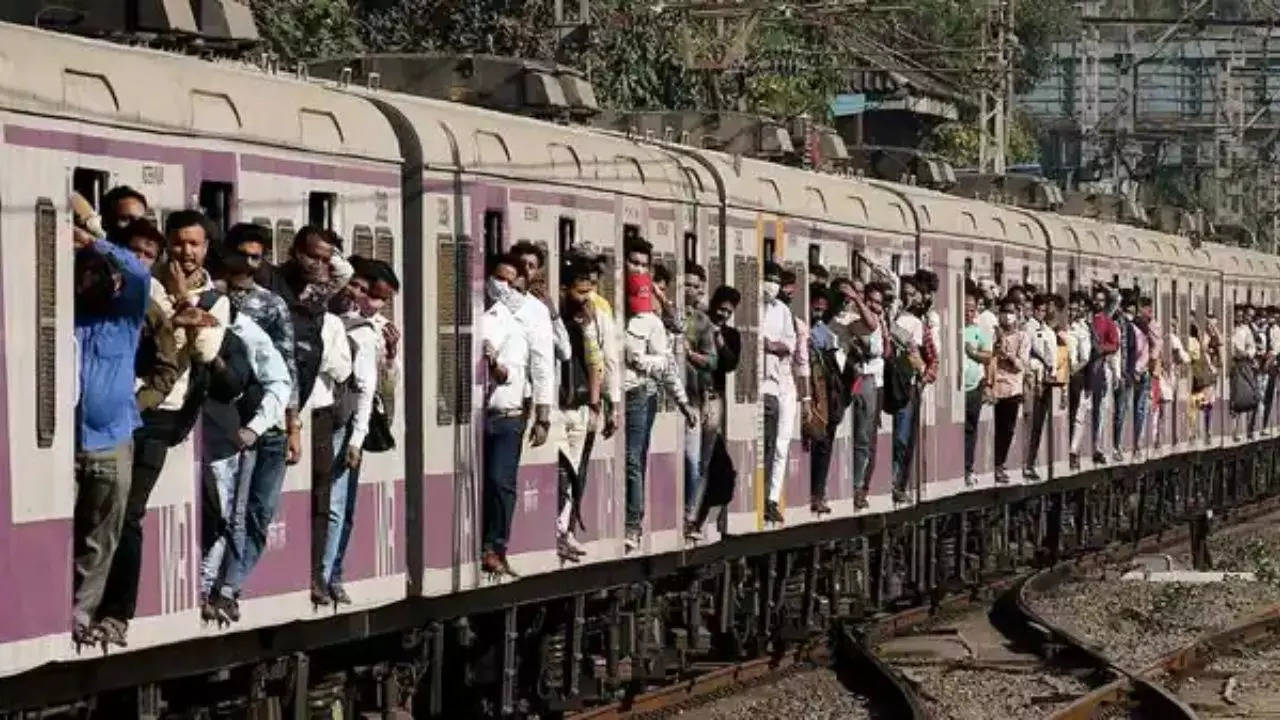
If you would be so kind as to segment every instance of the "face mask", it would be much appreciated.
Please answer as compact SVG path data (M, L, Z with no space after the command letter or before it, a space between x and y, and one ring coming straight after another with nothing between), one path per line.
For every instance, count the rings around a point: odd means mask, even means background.
M1004 326L1008 327L1013 326L1016 322L1017 316L1015 313L1008 312L1001 314L1001 322Z
M518 309L522 301L521 296L506 282L489 276L486 281L486 295L492 302L501 302L514 312Z
M768 302L778 297L780 286L778 282L764 281L761 286L762 296L764 301Z

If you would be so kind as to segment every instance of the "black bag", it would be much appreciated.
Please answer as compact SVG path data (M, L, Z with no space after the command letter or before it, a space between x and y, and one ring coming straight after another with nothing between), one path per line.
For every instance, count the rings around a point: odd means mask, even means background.
M713 448L711 458L708 465L705 494L703 500L703 506L707 508L728 505L733 499L736 486L736 471L732 459L728 453L723 438L717 438Z
M917 373L906 352L902 351L896 351L893 356L886 361L884 368L884 383L883 387L884 395L883 410L885 414L894 415L910 403Z
M1256 371L1252 364L1245 362L1238 362L1233 365L1231 376L1231 410L1236 413L1244 413L1251 412L1256 409L1259 403L1259 395Z
M382 394L375 395L373 408L370 415L368 432L362 446L364 451L374 453L386 452L396 448L395 439L392 432L390 418L384 407Z

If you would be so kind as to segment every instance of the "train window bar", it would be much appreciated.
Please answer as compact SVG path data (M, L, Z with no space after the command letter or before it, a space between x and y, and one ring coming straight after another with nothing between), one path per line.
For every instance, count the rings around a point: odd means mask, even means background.
M776 239L771 236L766 236L763 241L764 245L764 260L767 262L776 262Z
M997 286L1003 288L1004 276L1004 266L1003 261L994 261L992 266L993 270L993 279Z
M558 222L558 246L561 258L567 257L569 251L575 242L576 230L576 220L571 217L561 216Z
M966 257L964 260L964 280L971 280L973 276L973 269L974 265L972 257ZM959 297L963 298L963 293Z
M684 235L684 246L685 260L686 264L698 262L698 240L696 232L686 232Z
M308 224L330 230L334 229L334 217L337 201L336 193L318 192L311 192L308 196Z
M76 167L72 174L72 182L73 190L87 200L100 213L104 212L101 203L103 197L109 188L110 176L107 171L82 167Z
M206 217L215 228L218 240L223 239L231 223L231 211L233 199L234 187L231 183L208 181L202 181L199 188L198 203L199 207Z
M497 258L505 249L504 226L504 214L502 210L494 209L487 209L484 214L483 232L484 236L484 249L487 259Z
M1024 286L1030 283L1030 271L1031 269L1029 265L1024 264L1022 267L1022 283Z

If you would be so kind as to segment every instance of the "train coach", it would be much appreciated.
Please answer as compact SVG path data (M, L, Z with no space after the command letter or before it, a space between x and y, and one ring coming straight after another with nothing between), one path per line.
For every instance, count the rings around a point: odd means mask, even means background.
M431 684L429 710L442 713L446 647L497 658L494 677L465 677L469 687L494 688L494 712L509 712L542 681L517 673L528 637L555 638L563 626L578 655L607 658L599 687L623 687L620 655L640 657L667 638L636 626L635 616L657 617L653 588L678 575L686 601L681 629L699 649L708 633L741 637L742 558L882 529L960 502L971 508L1041 495L1104 469L1067 466L1067 412L1055 403L1035 487L993 490L990 433L981 433L978 488L963 487L960 302L966 279L1025 282L1063 293L1102 280L1140 287L1181 331L1211 311L1229 338L1234 303L1274 304L1280 296L1280 262L1274 257L1122 225L980 202L916 187L814 172L683 145L531 119L370 87L364 80L321 81L0 24L0 297L4 350L0 357L0 581L10 605L0 617L0 711L58 705L124 689L157 687L230 667L256 669L282 658L306 697L308 654L365 642L393 655L414 647L417 672L400 689ZM74 419L69 190L96 201L120 183L142 190L160 224L166 211L198 207L221 229L245 220L271 228L274 257L282 261L296 229L307 223L331 228L345 238L347 252L391 261L405 286L389 313L405 334L394 424L396 451L372 457L363 474L348 572L353 605L315 608L308 598L311 516L309 459L291 467L264 559L246 589L242 622L228 629L201 623L199 612L199 452L190 439L174 451L148 505L139 607L126 650L75 649L70 640ZM477 373L485 261L520 240L543 246L553 288L562 256L572 244L586 239L613 260L600 291L622 309L622 247L629 237L647 238L680 283L686 262L708 266L712 283L737 286L745 299L733 321L744 337L744 360L725 390L726 439L739 477L726 528L695 546L681 532L683 435L674 406L663 406L653 430L644 545L632 554L623 550L623 432L596 448L588 479L586 557L568 567L555 554L556 475L554 441L523 453L510 559L524 577L495 583L479 570L483 391ZM759 281L766 260L792 267L802 280L792 306L802 317L808 304L806 269L820 262L836 275L904 274L930 267L941 279L935 309L943 319L939 381L925 392L913 503L904 509L890 502L889 423L881 423L869 510L853 510L848 427L839 429L831 476L832 514L816 518L808 509L808 457L796 433L784 492L784 526L765 524L760 402ZM1151 461L1237 445L1225 409L1195 445L1184 431L1176 395ZM582 627L622 627L630 615L630 643L593 645ZM300 708L298 698L267 698L256 670L250 700ZM497 616L499 631L468 630L468 617ZM714 602L703 602L702 582L715 585Z

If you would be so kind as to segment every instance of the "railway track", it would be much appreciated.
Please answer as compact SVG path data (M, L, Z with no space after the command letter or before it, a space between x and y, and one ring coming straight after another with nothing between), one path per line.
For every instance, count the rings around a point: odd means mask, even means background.
M1073 573L1115 566L1139 555L1170 551L1189 543L1190 531L1181 527L1093 550L1038 572L1025 570L987 578L977 587L944 596L932 604L868 619L835 618L826 636L814 638L793 649L737 663L707 664L675 683L568 716L580 720L622 718L701 717L695 710L716 702L833 667L851 694L860 695L871 717L919 718L948 716L937 711L956 706L946 687L964 691L983 686L1021 699L1012 703L1026 711L1025 717L1086 718L1100 711L1126 713L1137 709L1154 717L1194 717L1184 703L1144 674L1130 671L1100 652L1091 642L1039 615L1028 600L1028 592L1042 592L1069 579ZM1274 498L1234 509L1229 522L1246 531L1254 521L1280 508L1280 500ZM985 717L1023 717L1018 712L1002 712L976 697ZM705 717L732 717L711 712ZM794 681L803 688L808 679ZM765 717L746 708L746 714ZM1024 690L1010 693L1011 685Z

